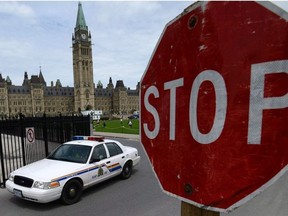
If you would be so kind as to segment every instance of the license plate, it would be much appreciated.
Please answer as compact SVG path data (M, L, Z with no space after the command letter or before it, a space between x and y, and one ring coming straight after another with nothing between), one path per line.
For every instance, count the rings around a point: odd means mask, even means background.
M23 197L22 192L22 191L15 189L13 191L15 196L22 198Z

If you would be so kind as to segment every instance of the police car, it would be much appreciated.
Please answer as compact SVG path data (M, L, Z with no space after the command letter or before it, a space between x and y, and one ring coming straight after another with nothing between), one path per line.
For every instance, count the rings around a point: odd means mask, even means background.
M46 158L23 167L12 172L6 182L6 187L8 191L23 199L41 203L45 203L60 199L66 204L73 204L79 201L83 190L93 185L118 175L125 179L131 177L132 168L140 162L140 157L136 148L122 145L119 141L104 139L104 137L90 136L75 136L72 141L67 142L61 145Z

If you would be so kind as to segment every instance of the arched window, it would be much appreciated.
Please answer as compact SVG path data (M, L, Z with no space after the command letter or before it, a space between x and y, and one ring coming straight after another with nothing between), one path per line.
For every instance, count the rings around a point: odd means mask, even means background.
M89 99L89 94L90 96L88 89L86 92L86 99Z

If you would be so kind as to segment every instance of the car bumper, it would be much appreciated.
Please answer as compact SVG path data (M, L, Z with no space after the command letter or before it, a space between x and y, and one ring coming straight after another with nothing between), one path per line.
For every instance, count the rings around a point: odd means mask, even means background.
M61 197L62 187L59 187L51 189L46 189L48 190L33 188L28 188L14 184L14 182L7 180L5 185L6 185L7 190L16 196L23 199L35 202L43 203L47 203L58 199Z
M140 160L140 156L137 156L137 157L133 159L133 166L135 166L139 164Z

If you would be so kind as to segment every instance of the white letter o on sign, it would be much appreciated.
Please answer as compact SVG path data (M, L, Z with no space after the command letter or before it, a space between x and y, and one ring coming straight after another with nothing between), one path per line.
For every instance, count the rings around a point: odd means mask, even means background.
M209 144L213 142L218 139L222 132L224 125L226 117L227 103L227 95L226 86L223 78L217 71L211 70L205 70L198 75L195 79L192 86L190 97L189 117L190 129L192 135L195 140L201 144ZM213 125L211 129L207 134L203 134L199 131L197 117L197 106L198 96L200 85L205 81L211 81L214 87L216 96L216 107L214 120Z

